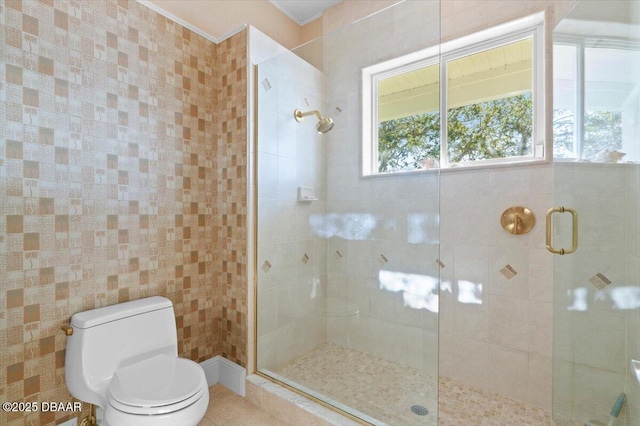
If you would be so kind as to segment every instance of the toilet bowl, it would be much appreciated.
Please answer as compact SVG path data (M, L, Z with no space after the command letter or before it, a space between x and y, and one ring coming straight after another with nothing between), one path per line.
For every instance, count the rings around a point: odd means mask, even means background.
M194 424L190 417L200 412L206 412L208 401L208 386L200 366L192 361L161 354L115 371L109 387L107 400L108 405L105 411L105 418L108 425L119 425L130 424L143 425L172 426L177 424L184 425Z
M65 365L65 378L71 394L78 399L98 406L98 418L101 426L195 426L203 417L209 402L208 384L202 367L197 363L177 356L177 338L173 308L170 300L160 297L154 297L74 314L70 323L74 333L68 337Z

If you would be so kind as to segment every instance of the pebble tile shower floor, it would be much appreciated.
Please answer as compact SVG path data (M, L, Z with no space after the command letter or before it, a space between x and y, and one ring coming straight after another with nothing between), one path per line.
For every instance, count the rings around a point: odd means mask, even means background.
M275 372L282 376L334 399L390 425L453 426L467 425L482 426L520 425L541 426L553 425L550 413L540 408L476 388L464 385L447 378L441 378L439 383L440 403L438 408L436 382L432 375L354 350L330 344L326 344L302 356ZM429 415L420 416L413 413L411 407L417 404L429 409Z

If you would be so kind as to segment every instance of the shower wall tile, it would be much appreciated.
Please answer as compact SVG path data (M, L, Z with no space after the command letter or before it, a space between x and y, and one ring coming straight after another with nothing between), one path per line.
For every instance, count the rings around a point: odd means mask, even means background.
M465 199L469 197L485 197L491 195L491 190L489 183L490 173L485 171L466 171L462 173L454 172L448 174L441 182L441 196L444 198L456 198Z
M575 312L574 317L574 361L579 364L624 374L627 370L628 364L625 360L626 336L626 321L625 314L614 312L606 312L595 310L583 312Z
M272 105L266 100L262 100L258 106L259 109L258 134L261 140L260 151L264 153L276 155L278 154L278 140L277 136L278 132L278 119L277 104ZM272 86L268 91L276 91L274 90ZM266 91L265 87L261 87L262 91ZM258 183L260 184L262 179L258 179ZM263 80L267 80L267 77L263 77Z
M454 310L454 331L455 335L472 339L484 342L489 342L489 327L490 323L489 312L489 300L485 299L483 303L470 303L458 301L455 305Z
M529 353L528 367L529 383L529 401L533 404L540 407L552 407L552 394L548 391L553 388L552 377L552 360L551 356L541 356L535 353ZM555 391L559 392L560 390Z
M454 351L453 356L454 361L453 372L453 378L457 380L479 388L485 390L489 390L490 363L489 344L472 339L468 339L463 337L454 336L454 342L451 348Z
M624 387L625 383L625 374L614 373L580 364L574 364L574 413L581 418L596 419L606 419L606 413L610 412L612 405ZM602 395L607 395L607 398L603 398Z
M529 351L529 335L528 337L529 323L528 303L526 300L514 298L497 296L489 296L489 335L491 343L506 347L525 351Z
M549 303L553 301L553 288L548 284L553 281L553 270L549 266L550 255L546 248L542 249L532 248L529 252L529 300Z
M475 246L486 245L489 238L489 226L490 222L489 213L491 209L491 199L488 197L470 196L465 198L456 197L454 205L454 210L448 212L451 220L455 222L454 242L459 245L468 245ZM470 187L475 185L470 183Z
M174 302L180 355L199 362L221 353L242 365L246 357L246 165L246 87L245 34L241 33L218 46L133 1L100 1L84 2L53 2L13 1L0 5L1 35L0 96L3 100L0 159L0 266L1 346L0 393L8 400L70 401L64 382L65 336L58 330L75 312L154 295L164 295ZM53 424L69 419L70 413L54 412L22 416L2 413L1 424Z
M423 371L437 376L439 367L439 349L440 341L439 343L438 329L432 331L428 330L423 332Z
M489 390L501 395L508 395L512 398L522 401L529 401L529 355L526 351L495 345L489 345L489 368L491 372L489 376Z
M444 280L443 278L440 290L439 297L438 328L440 335L445 336L454 336L455 312L457 301L457 296L454 292L453 286L454 286L453 280ZM452 269L452 266L446 266L445 269L447 268ZM448 265L454 265L451 261Z
M324 18L322 23L323 27L323 33L327 34L341 27L373 14L398 2L395 0L384 0L375 3L353 4L347 3L336 5L335 7L328 9L325 13Z
M455 244L454 257L452 264L455 268L455 278L458 282L459 286L464 282L475 302L487 303L487 292L489 253L489 247L485 245L477 245ZM464 303L465 296L460 289L457 294L457 298L459 302ZM447 213L450 211L443 202L442 212ZM443 213L442 221L448 221Z
M529 326L529 348L530 356L537 355L548 357L553 356L553 304L529 300L528 304Z
M540 2L513 2L505 3L498 0L477 1L461 0L454 0L452 1L442 2L442 31L441 36L442 40L449 40L505 22L522 17L543 9L545 5Z
M573 363L569 360L560 359L554 356L552 363L552 386L553 390L552 395L552 402L554 414L557 418L564 418L569 419L573 418L574 402L574 369Z

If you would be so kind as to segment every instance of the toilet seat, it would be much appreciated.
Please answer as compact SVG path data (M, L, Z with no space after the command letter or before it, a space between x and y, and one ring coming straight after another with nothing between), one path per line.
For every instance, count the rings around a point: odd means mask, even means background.
M114 408L125 413L147 415L159 415L174 412L190 406L199 400L208 390L205 374L200 366L191 360L161 354L117 370L114 374L109 387L108 394L109 404Z

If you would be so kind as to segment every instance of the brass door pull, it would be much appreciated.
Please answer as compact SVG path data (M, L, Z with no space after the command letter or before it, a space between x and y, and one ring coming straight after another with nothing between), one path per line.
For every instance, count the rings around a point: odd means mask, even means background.
M555 207L548 210L546 214L546 248L552 253L561 255L574 253L578 247L578 217L577 212L573 209L564 207ZM552 215L557 212L562 213L569 212L572 217L572 246L569 250L563 248L557 249L552 246Z

